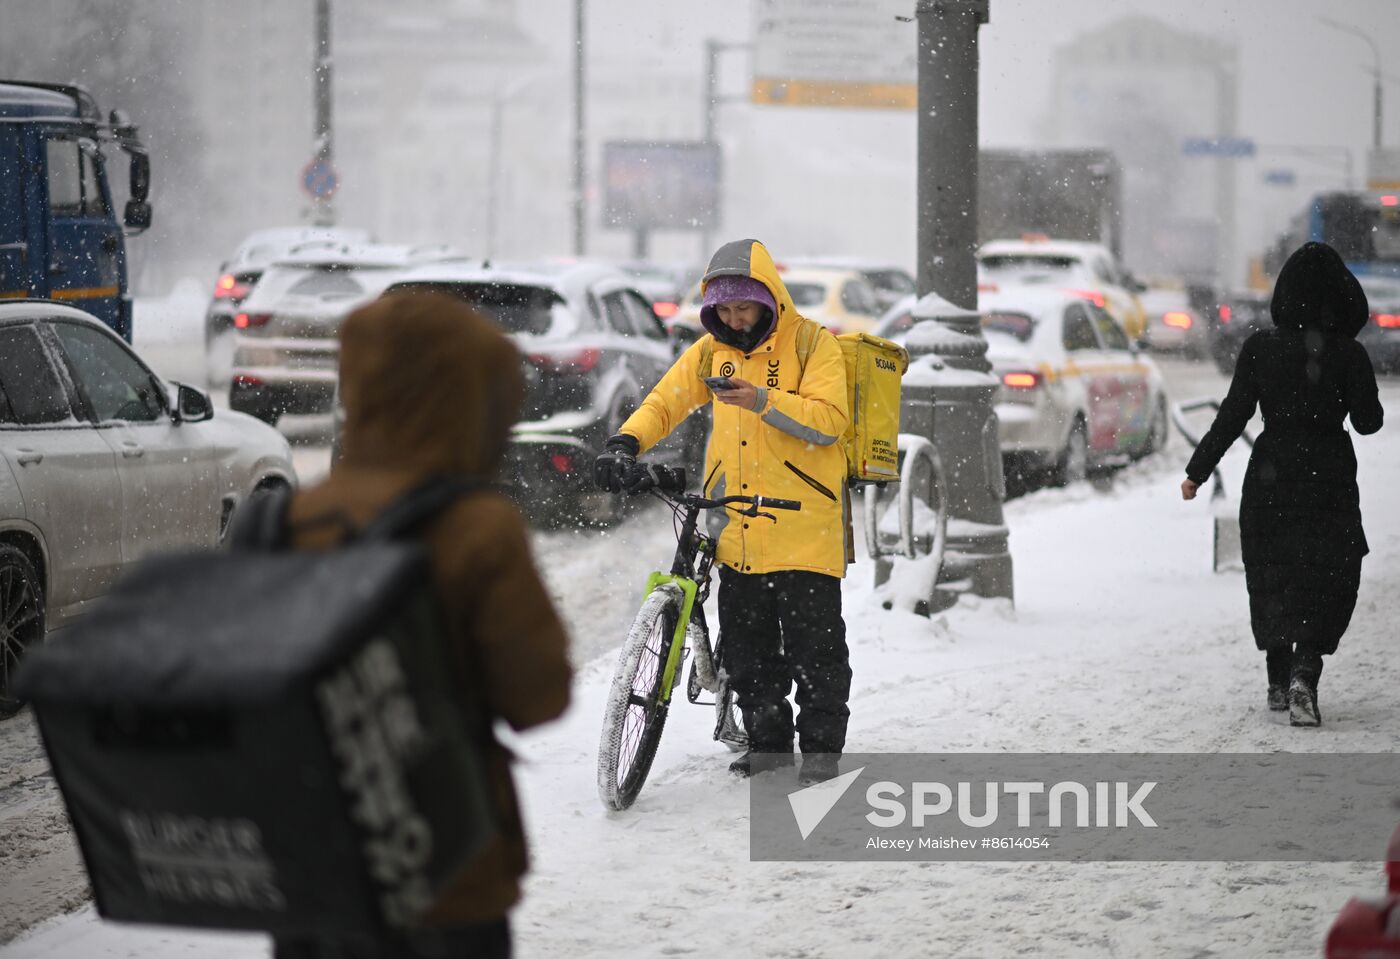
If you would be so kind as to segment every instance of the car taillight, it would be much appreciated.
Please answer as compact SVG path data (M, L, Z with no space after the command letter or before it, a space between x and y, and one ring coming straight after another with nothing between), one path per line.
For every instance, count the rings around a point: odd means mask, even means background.
M233 385L236 387L260 387L264 385L263 380L259 377L247 374L239 374L233 377Z
M272 314L268 313L238 313L234 319L234 327L240 329L246 329L252 327L257 327L266 325L272 318Z
M214 296L215 300L227 299L240 300L247 296L250 289L250 284L239 281L237 277L232 274L222 274L216 282Z
M1066 292L1091 302L1100 308L1104 308L1106 300L1104 296L1101 292L1090 290L1073 289Z
M1002 381L1005 386L1014 389L1035 389L1040 385L1043 379L1042 374L1034 371L1015 371L1002 374Z
M659 318L664 320L676 315L679 309L679 303L668 301L657 301L653 303L653 312Z
M571 353L545 354L537 354L529 356L529 361L536 366L567 373L583 373L592 371L599 363L602 353L600 349L590 348Z
M1400 328L1400 314L1384 313L1377 312L1370 315L1372 319L1378 327L1390 329Z
M573 459L569 454L561 453L555 453L550 456L550 462L553 468L560 474L567 474L573 472L574 468L574 463Z
M1162 319L1164 324L1169 327L1180 329L1190 329L1192 325L1192 317L1187 313L1179 311L1171 311L1163 314Z
M1232 316L1232 309L1227 305L1220 305L1218 310L1219 318L1222 323L1227 323L1231 322Z
M994 283L978 283L977 288L978 292L988 292L993 293L998 292L999 286Z

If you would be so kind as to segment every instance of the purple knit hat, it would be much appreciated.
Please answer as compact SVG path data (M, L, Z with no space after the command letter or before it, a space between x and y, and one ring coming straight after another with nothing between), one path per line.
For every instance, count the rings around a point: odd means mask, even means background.
M724 328L715 309L718 304L736 301L753 301L768 309L770 319L777 316L777 306L772 294L765 284L749 276L735 275L719 275L708 281L705 288L701 313L701 322L706 331L715 334L717 329Z

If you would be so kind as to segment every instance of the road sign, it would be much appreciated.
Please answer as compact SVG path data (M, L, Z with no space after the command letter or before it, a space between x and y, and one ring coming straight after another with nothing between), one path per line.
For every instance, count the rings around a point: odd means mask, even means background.
M334 167L329 161L314 158L302 169L301 184L304 191L313 198L325 200L331 198L338 188L338 175Z
M701 229L714 224L718 214L721 164L718 145L699 141L612 141L604 144L604 220L609 226L630 229Z
M754 4L754 70L751 97L755 104L883 109L914 109L917 105L917 25L909 21L915 5L909 0L844 0L840 4L827 0L768 0Z
M1269 185L1280 186L1293 186L1296 182L1296 175L1294 171L1290 169L1273 169L1265 172L1263 176L1263 182Z
M1255 157L1257 150L1255 142L1251 138L1229 137L1194 137L1183 140L1182 153L1187 156L1200 156L1230 158L1244 158Z

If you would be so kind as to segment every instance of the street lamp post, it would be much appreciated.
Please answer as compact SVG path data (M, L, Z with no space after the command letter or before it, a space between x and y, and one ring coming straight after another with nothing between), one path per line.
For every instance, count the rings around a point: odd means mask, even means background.
M1383 103L1381 60L1380 49L1374 38L1357 27L1326 17L1318 17L1319 22L1332 28L1361 38L1370 45L1374 57L1373 78L1374 83L1373 102L1373 147L1379 149L1382 144L1382 129Z

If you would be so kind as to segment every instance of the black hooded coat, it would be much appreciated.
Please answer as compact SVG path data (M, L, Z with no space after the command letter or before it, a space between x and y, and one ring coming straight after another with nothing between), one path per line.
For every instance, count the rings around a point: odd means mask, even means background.
M1336 251L1322 243L1308 243L1293 253L1279 274L1270 307L1276 329L1257 332L1244 343L1226 399L1185 469L1190 480L1203 484L1259 407L1265 428L1255 443L1243 485L1240 513L1241 536L1254 635L1259 649L1293 648L1294 644L1325 655L1334 652L1354 610L1362 557L1369 551L1360 516L1354 448L1343 423L1348 416L1358 434L1376 433L1384 418L1369 357L1354 337L1370 318L1365 294Z

